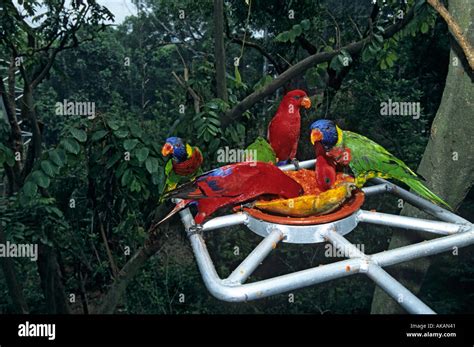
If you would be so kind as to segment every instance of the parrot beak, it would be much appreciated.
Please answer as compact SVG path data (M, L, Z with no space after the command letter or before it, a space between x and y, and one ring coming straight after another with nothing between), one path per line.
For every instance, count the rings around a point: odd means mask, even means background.
M172 145L168 143L164 143L166 144L162 147L162 152L161 150L162 155L166 157L167 156L173 153L174 150Z
M307 109L309 109L311 106L311 101L309 97L303 97L301 101L301 106L302 106Z
M321 141L323 139L323 135L321 131L318 129L313 129L311 132L310 140L313 145L317 142Z

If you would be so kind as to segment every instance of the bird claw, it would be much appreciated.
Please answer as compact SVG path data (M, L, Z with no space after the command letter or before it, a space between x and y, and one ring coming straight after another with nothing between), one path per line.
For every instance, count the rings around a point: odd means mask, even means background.
M292 160L291 158L291 163L295 166L295 170L297 171L301 170L300 169L299 161L295 158L293 158Z
M200 224L195 224L191 226L190 226L188 230L188 236L190 235L197 234L201 234L203 229L203 226Z

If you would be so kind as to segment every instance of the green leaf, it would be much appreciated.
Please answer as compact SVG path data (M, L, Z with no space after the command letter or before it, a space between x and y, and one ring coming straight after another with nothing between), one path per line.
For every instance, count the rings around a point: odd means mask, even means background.
M139 162L142 162L146 160L149 154L149 149L145 147L142 148L137 150L135 153Z
M155 158L150 156L150 157L147 158L145 164L147 171L151 174L158 171L159 165L159 161Z
M127 135L128 137L129 131L125 129L121 129L121 130L114 131L114 135L119 138L125 138Z
M58 149L57 149L50 152L49 153L49 159L55 164L59 167L62 167L65 163L66 162L62 159L65 157L64 151L62 151ZM60 151L62 152L63 156L60 155Z
M107 124L110 128L111 129L115 131L115 130L119 129L120 125L119 122L111 120L109 120L108 119Z
M310 27L311 23L309 19L304 19L306 20L301 21L301 23L300 23L303 30L305 30L305 31L310 29Z
M105 155L110 149L114 147L112 144L109 144L107 145L103 148L101 153L103 154L101 155Z
M235 77L237 84L242 84L242 82L241 75L239 71L238 66L235 66Z
M110 169L121 157L123 155L119 152L115 152L107 161L106 165L106 169Z
M290 30L289 33L289 41L292 43L294 43L297 36L296 32L292 30Z
M43 172L39 170L35 170L31 175L31 179L39 186L43 188L47 188L50 184L50 178L43 173Z
M126 139L123 144L124 148L126 151L130 151L134 149L135 147L139 142L139 140L135 139Z
M99 130L94 133L91 138L92 141L97 141L103 138L107 135L108 131L106 130Z
M37 192L38 186L34 183L30 181L28 181L24 184L23 189L24 193L29 197L33 197Z
M421 33L423 33L423 34L428 32L429 31L429 27L428 23L424 22L423 22L420 29Z
M394 63L390 56L387 56L385 59L385 61L388 67L393 67L394 65Z
M363 50L362 55L362 61L365 62L369 61L371 58L371 53L367 47Z
M40 165L42 170L49 176L52 177L54 177L55 171L54 164L47 160L43 160Z
M129 126L130 130L132 135L137 138L141 138L142 136L142 130L138 124L134 123L130 123Z
M5 160L8 166L13 167L15 163L15 157L10 149L7 149L9 150L5 152Z
M289 33L288 31L285 31L276 36L275 40L279 42L285 42L289 41L290 38Z
M300 24L295 24L294 26L293 24L292 31L295 36L296 37L300 36L302 33L302 28Z
M62 143L63 145L66 150L67 151L76 155L80 152L80 146L78 142L75 139L71 138L67 138L62 141Z
M209 101L211 102L206 103L206 105L208 108L217 110L219 109L219 105L214 101Z
M378 46L374 44L370 44L368 47L369 50L372 55L376 55L376 53L380 50L380 46Z
M163 186L164 176L163 171L158 171L152 175L152 183L155 185Z
M376 41L380 43L380 44L383 43L383 36L378 34L374 34L373 36L376 40Z
M128 162L124 161L120 163L120 164L115 172L115 176L118 178L122 176L124 172L127 167L127 163Z
M87 139L87 135L85 131L81 129L74 128L70 128L70 132L74 138L80 142L85 142Z
M392 61L396 61L398 58L397 54L393 51L392 51L387 55L387 59L390 59Z
M139 182L139 181L134 178L131 184L130 185L130 191L133 192L135 191L138 192L141 190L141 186Z
M330 65L329 67L334 70L338 72L342 69L343 66L341 60L341 55L337 55L331 59Z
M124 173L122 176L121 181L121 185L123 186L127 186L131 181L133 177L132 172L132 171L129 167Z

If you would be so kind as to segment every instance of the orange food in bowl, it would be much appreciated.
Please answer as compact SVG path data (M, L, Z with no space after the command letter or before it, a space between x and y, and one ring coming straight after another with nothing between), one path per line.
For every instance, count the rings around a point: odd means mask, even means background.
M285 171L285 173L292 178L301 185L304 191L304 195L319 195L322 191L318 188L316 178L316 172L313 170L302 169L297 171ZM342 182L354 182L354 178L352 176L342 173L338 172L336 176L336 180L334 186L336 186Z

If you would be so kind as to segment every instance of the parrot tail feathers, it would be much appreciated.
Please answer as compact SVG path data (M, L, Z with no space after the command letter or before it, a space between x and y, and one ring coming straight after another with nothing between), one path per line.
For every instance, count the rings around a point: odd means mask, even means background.
M164 198L164 199L173 198L179 198L186 199L191 198L191 199L203 197L203 193L202 192L194 183L196 181L192 181L179 186L175 189L169 191L165 193Z
M175 206L172 211L171 211L162 219L158 222L157 221L156 226L158 226L168 220L177 213L179 212L187 206L193 201L191 200L183 200L176 204Z
M436 204L447 208L452 211L453 210L451 206L446 202L426 187L421 180L415 179L409 179L405 181L404 181L411 189L417 193L422 197Z

